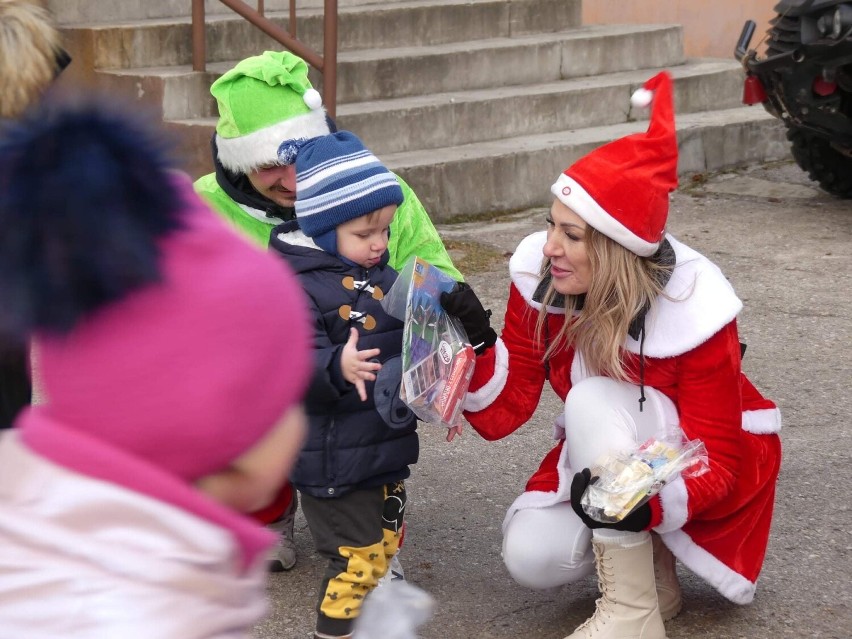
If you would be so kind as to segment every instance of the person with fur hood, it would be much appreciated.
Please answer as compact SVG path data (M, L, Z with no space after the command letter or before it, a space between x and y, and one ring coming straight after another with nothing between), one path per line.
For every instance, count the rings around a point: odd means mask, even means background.
M670 75L665 71L650 79L634 96L634 104L653 104L648 131L624 137L594 150L565 170L550 188L555 198L546 220L548 230L526 237L510 260L511 286L502 335L479 357L465 402L465 417L484 438L494 440L508 436L532 417L546 381L566 403L555 429L556 443L509 509L504 522L503 559L512 577L521 585L543 589L574 582L597 570L601 595L594 615L572 633L569 639L664 639L664 621L679 613L682 595L674 565L679 561L734 603L751 603L767 547L781 456L779 410L759 393L742 372L736 317L743 306L719 267L666 232L670 192L677 187L677 147ZM618 522L601 523L582 508L581 497L594 480L589 469L605 454L630 452L652 437L665 441L698 440L706 447L710 470L699 476L680 476ZM446 310L459 316L468 330L490 331L487 313L460 290L443 296Z
M238 236L196 196L189 177L175 170L170 154L151 125L95 105L43 105L9 128L0 142L0 337L9 342L36 344L46 401L25 409L0 439L0 636L33 638L246 639L265 613L266 554L275 537L245 514L265 506L279 491L304 439L305 421L301 401L311 370L310 330L304 294L290 268Z

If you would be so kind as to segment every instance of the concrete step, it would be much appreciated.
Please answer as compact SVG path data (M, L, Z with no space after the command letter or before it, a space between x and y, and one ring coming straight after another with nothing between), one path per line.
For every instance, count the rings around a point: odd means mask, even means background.
M420 46L566 30L580 25L581 0L436 0L411 0L377 4L342 6L339 11L338 46L340 51ZM77 24L62 28L65 41L97 69L190 65L192 55L191 22L188 16L174 19L154 19L109 23ZM281 45L232 12L224 15L213 14L206 17L207 60L211 62L238 60L268 49L280 49ZM323 13L320 8L297 9L298 38L316 50L321 52L323 37ZM266 15L281 28L288 29L289 13L267 11Z
M647 117L644 110L634 111L628 106L631 93L660 69L643 69L599 76L532 85L436 94L391 100L355 103L339 106L336 122L340 128L354 131L377 155L440 148L450 139L457 144L468 144L503 138L628 122ZM682 114L741 106L742 67L733 60L696 59L670 69L675 80L674 95L677 112ZM198 129L192 134L198 139L209 139L215 129L216 117L193 119L174 122L181 127Z
M435 94L390 100L346 104L339 107L336 121L340 127L356 132L378 155L439 147L449 140L462 144L513 137L520 133L533 134L621 123L646 116L629 110L629 96L658 69L641 69L583 78L527 85ZM737 62L717 59L696 59L670 69L675 80L675 103L678 114L737 107L741 105L742 67Z
M683 64L680 27L667 25L620 25L583 27L562 33L501 38L431 46L341 52L338 61L338 104L481 89L556 82L565 79L653 67L665 67ZM99 84L109 91L145 101L166 120L215 116L217 107L209 92L210 82L233 66L234 62L209 63L206 73L194 72L189 65L127 69L107 69L98 72ZM315 85L320 86L320 77L315 77Z
M212 83L234 65L233 61L208 64L206 72L194 72L189 65L126 69L109 69L96 71L97 85L101 89L112 95L144 104L152 114L165 120L191 118L210 117L217 113L216 101L209 92Z
M60 25L64 25L183 17L188 17L191 12L191 0L141 0L137 2L93 0L47 0L46 5ZM233 14L232 10L217 0L205 0L205 12L210 15L225 14ZM265 12L281 11L288 10L290 0L264 0ZM385 0L337 0L340 8L381 3ZM322 7L325 0L297 0L297 9ZM257 3L253 0L246 0L249 6L257 9ZM413 0L393 0L400 3L409 2Z
M547 188L557 174L576 159L603 143L646 128L647 112L630 110L629 99L632 90L656 71L644 70L634 73L620 73L601 78L569 82L577 87L578 94L568 93L549 119L540 116L527 118L528 106L511 116L530 127L525 134L515 128L511 135L493 135L502 126L503 114L513 111L505 104L494 110L494 119L460 121L450 130L427 130L428 123L410 136L420 149L399 152L377 151L389 138L364 139L389 167L401 174L412 185L435 220L522 209L547 203ZM736 97L741 86L741 69L734 75L728 60L697 60L673 69L680 154L679 170L683 175L719 170L745 164L788 158L790 153L783 126L761 108L740 106ZM215 130L215 117L167 123L183 143L185 167L196 177L212 170L209 141ZM374 113L374 127L385 123L391 133L399 130L399 124L390 122L387 114ZM467 141L473 131L492 139L471 142ZM546 87L529 87L531 93ZM445 146L450 139L459 145ZM382 132L373 127L373 136ZM601 124L601 117L611 120Z
M343 52L338 59L338 102L343 103L396 98L442 92L539 83L641 68L676 65L684 62L681 27L672 25L604 25L582 27L563 32L481 40L432 46Z
M633 91L660 69L642 69L586 78L532 85L439 94L341 105L336 120L339 127L356 133L377 155L440 148L450 142L457 145L514 137L521 132L526 135L628 122L647 117L644 110L634 111L629 108L629 98ZM691 59L686 64L669 68L675 80L675 107L678 113L734 108L741 105L742 68L735 60ZM209 137L213 133L217 118L210 117L194 120L180 120L175 124L207 130L197 135Z
M417 193L433 220L444 221L464 216L520 210L535 206L545 206L551 202L549 187L560 172L577 159L604 143L647 128L647 122L634 122L575 130L559 131L444 148L384 155L382 161L407 181ZM740 107L729 109L680 115L676 119L680 152L679 173L683 175L724 169L751 163L787 159L790 153L783 125L759 107Z

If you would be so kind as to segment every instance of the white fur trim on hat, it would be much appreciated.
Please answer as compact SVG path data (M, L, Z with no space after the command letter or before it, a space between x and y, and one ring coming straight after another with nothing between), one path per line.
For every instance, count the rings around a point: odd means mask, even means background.
M279 164L278 149L282 142L292 139L309 139L325 135L330 132L324 109L321 108L299 116L285 120L246 135L235 138L224 138L217 134L216 139L219 160L225 168L233 172L242 174L251 172L262 166Z
M616 242L639 256L646 257L653 255L659 247L660 242L653 243L643 240L619 222L597 203L591 195L578 183L563 172L551 187L551 191L553 195L583 219L586 223Z

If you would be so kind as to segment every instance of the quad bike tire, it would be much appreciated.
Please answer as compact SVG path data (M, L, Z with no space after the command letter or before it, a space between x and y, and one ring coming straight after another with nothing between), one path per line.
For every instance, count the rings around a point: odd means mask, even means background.
M821 188L834 196L845 199L852 198L852 157L847 156L831 146L828 141L807 131L796 128L787 128L787 138L792 144L792 154L798 166L804 170L812 180L818 182Z

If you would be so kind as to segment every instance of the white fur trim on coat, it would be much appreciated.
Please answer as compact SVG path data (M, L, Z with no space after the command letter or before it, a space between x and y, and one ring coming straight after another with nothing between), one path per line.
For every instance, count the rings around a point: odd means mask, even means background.
M546 240L546 231L540 231L525 237L520 243L510 259L509 266L511 280L529 305L536 310L542 309L542 303L531 300L541 278L540 273L543 257L542 249ZM565 314L565 309L556 307L548 306L546 311L558 314Z
M463 405L464 410L472 412L478 412L489 406L501 393L506 383L508 375L508 363L509 356L508 351L502 339L498 338L494 346L495 350L495 357L494 374L488 382L476 391L467 393Z
M256 220L271 226L275 226L282 223L285 220L272 216L268 216L261 210L243 204L239 204L239 207L247 214Z
M217 134L216 139L219 160L224 167L235 173L242 174L251 172L262 166L279 164L278 149L283 141L295 139L309 139L325 135L330 132L324 108L285 120L243 136L232 138L224 138Z
M679 529L686 523L688 516L688 495L684 481L681 477L677 477L677 479L669 483L660 491L659 495L662 512L662 520L660 524L655 527L655 531L662 534L668 532Z
M694 250L667 235L676 255L676 266L665 291L647 317L644 350L645 356L658 358L673 357L688 352L706 341L734 319L742 308L742 304L728 281L715 264ZM540 308L541 304L531 300L540 280L539 271L546 232L537 232L522 240L510 262L510 274L513 282L531 307ZM623 348L633 353L639 353L639 342L627 336Z
M742 418L742 429L750 433L760 435L780 432L782 423L780 410L775 407L770 409L763 409L743 411Z
M281 241L291 245L318 250L323 250L315 243L313 239L305 235L301 229L296 229L287 233L278 233L276 237Z
M693 572L710 584L729 600L740 605L751 603L755 594L756 585L726 565L694 542L689 535L682 530L663 533L661 537L666 545L679 560Z

